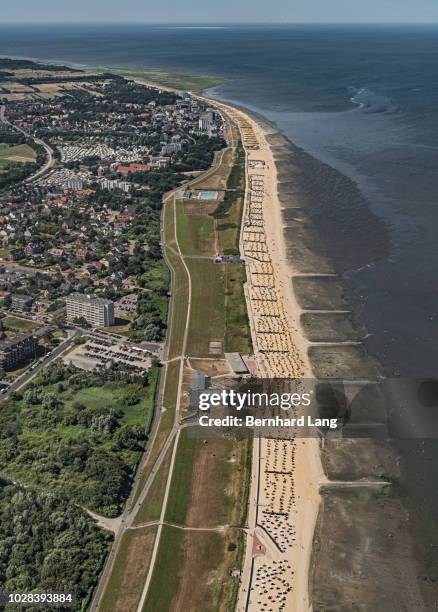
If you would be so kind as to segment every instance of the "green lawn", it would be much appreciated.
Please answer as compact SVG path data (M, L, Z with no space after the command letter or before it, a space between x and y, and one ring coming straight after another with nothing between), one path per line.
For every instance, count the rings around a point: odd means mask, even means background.
M224 267L207 260L186 260L192 280L192 292L191 311L187 353L194 357L208 357L213 355L209 352L209 341L222 341L225 335L225 278Z
M32 162L36 160L36 151L29 146L25 144L12 146L7 144L0 143L0 160L3 160L17 162Z
M202 213L196 214L188 214L187 209L182 201L177 201L176 205L177 215L178 242L183 255L202 255L213 256L216 254L215 249L215 232L214 219L210 216Z
M229 612L235 609L235 602L237 580L230 577L229 571L239 565L240 556L239 544L240 534L237 530L229 529L225 533L194 531L189 532L168 526L164 526L162 532L152 579L142 612L157 612L173 610L184 610L208 612Z
M22 332L26 332L39 327L39 325L32 321L27 320L18 318L12 316L8 316L1 320L6 329Z

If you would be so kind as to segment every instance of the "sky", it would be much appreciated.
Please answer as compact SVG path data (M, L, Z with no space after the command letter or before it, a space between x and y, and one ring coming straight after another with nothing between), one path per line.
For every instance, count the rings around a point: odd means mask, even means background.
M363 22L380 22L417 23L438 22L438 0L0 0L1 4L0 24L8 22L24 23L69 22L94 22L195 23L206 23L297 22L348 23Z

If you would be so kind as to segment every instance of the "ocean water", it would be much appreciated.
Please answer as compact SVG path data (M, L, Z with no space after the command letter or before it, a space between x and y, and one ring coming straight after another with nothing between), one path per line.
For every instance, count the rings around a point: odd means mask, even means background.
M215 97L237 103L262 115L306 152L339 171L339 180L330 183L333 194L308 190L316 200L314 220L336 269L353 298L367 332L366 345L388 375L409 378L438 377L438 27L341 26L234 26L208 27L132 26L52 26L0 26L0 54L96 66L141 66L220 76L224 83L208 92ZM438 442L400 441L404 469L400 489L423 510L424 523L438 522L438 503L436 487L438 476Z

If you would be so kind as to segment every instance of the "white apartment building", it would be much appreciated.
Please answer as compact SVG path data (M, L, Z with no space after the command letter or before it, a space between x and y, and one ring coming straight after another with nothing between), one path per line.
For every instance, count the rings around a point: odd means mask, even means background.
M105 327L114 325L114 303L110 300L88 295L73 293L66 297L67 317L68 320L73 321L78 318L83 318L94 327Z

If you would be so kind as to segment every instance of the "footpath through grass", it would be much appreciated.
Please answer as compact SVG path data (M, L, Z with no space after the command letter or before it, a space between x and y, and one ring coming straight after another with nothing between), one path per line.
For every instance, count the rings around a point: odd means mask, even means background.
M165 525L162 531L160 545L147 598L142 612L152 612L176 610L184 610L210 612L229 612L235 609L235 594L238 588L238 579L230 576L230 570L237 567L239 560L238 554L239 530L231 529L223 533L212 531L186 531Z
M143 587L147 574L157 529L154 525L146 528L128 529L123 536L117 556L103 597L99 607L100 612L132 612L136 611L141 598Z
M132 505L135 504L144 486L166 440L172 428L174 423L177 395L180 366L180 360L169 362L166 366L167 370L165 387L163 401L164 411L161 415L158 427L155 435L155 439L140 477L133 498Z
M166 522L195 527L215 527L227 525L243 526L246 514L244 506L245 502L246 476L249 461L247 449L252 442L246 438L240 439L229 436L221 436L207 437L202 428L191 427L181 431L172 479L171 491L166 512Z

